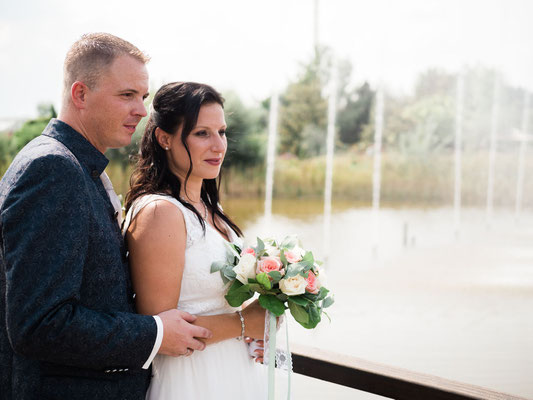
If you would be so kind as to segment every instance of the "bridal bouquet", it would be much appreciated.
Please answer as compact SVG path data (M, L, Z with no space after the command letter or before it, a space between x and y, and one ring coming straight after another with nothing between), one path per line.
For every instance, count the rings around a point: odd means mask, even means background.
M278 318L288 309L297 322L306 328L313 329L320 321L323 313L328 316L323 310L333 304L333 298L329 295L329 290L322 285L323 275L319 267L320 262L314 259L312 252L304 250L295 236L289 236L279 243L273 239L263 239L257 238L257 246L242 249L233 244L228 244L227 256L225 261L214 262L211 266L211 273L219 271L225 283L232 282L225 297L231 306L238 307L253 296L256 292L260 294L259 302L262 307L268 310Z

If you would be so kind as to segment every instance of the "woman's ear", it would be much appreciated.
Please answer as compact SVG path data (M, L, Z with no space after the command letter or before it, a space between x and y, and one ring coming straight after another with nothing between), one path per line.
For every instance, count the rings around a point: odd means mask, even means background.
M170 141L171 135L170 135L158 127L157 127L155 131L156 140L163 149L168 150L170 149Z

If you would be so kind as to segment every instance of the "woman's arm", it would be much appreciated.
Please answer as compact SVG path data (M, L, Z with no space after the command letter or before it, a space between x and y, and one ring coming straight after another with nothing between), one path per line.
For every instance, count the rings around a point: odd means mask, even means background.
M183 273L186 238L185 222L181 212L176 212L176 206L164 200L156 200L143 208L133 220L127 231L127 239L129 254L129 259L133 286L136 293L136 300L137 310L140 314L155 315L167 310L176 308L180 295L181 281Z
M132 282L136 293L137 309L140 314L155 315L165 310L176 308L179 300L185 259L186 235L186 227L182 212L176 212L176 206L164 200L158 200L149 204L141 210L128 228L127 235ZM219 315L209 316L198 316L194 324L212 330L213 336L205 341L208 344L241 336L241 324L240 319L236 313ZM245 336L263 338L264 320L264 310L257 304L253 303L242 312L245 322Z
M193 324L201 326L211 330L214 335L206 341L206 344L211 344L223 340L240 337L242 329L240 319L236 312L235 313L225 314L210 316L197 316L196 320ZM264 332L265 310L259 304L257 300L242 310L245 326L244 336L246 336L257 339L263 339Z

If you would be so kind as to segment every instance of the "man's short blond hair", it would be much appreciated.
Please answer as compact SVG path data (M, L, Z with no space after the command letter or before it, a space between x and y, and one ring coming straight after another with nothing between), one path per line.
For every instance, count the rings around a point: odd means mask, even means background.
M95 87L101 74L105 72L106 68L119 56L128 55L145 64L150 60L149 56L130 43L116 36L106 33L92 33L83 35L80 39L73 44L66 55L64 66L63 100L64 104L70 102L70 92L72 84L77 81L81 81L91 89Z

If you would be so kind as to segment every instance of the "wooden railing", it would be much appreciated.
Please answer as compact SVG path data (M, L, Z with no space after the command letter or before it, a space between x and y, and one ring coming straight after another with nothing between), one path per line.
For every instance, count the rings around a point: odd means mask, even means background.
M329 352L323 350L291 344L293 363L293 371L296 373L334 383L393 399L404 400L470 400L474 399L485 400L528 400L524 398L495 391L485 388L446 379L371 362L353 357Z

